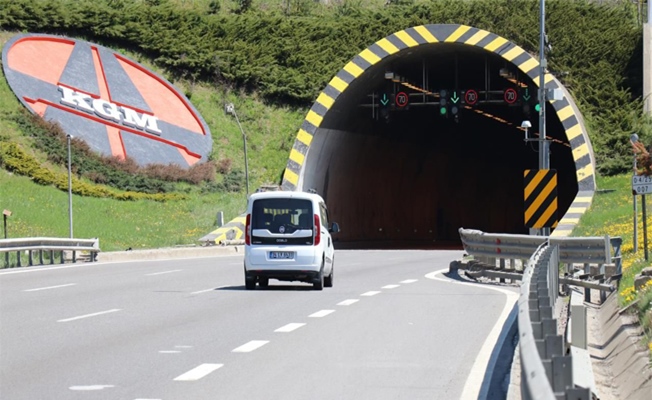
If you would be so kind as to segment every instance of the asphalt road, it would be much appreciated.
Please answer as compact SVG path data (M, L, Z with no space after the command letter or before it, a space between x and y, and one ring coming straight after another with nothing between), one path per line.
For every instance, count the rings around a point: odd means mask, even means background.
M458 283L435 271L447 270L450 261L461 258L461 251L342 251L336 251L334 287L315 292L309 284L270 281L268 290L244 291L242 256L231 256L175 260L85 264L15 269L0 272L0 398L4 400L69 399L180 399L444 399L477 398L499 333L515 299L515 290Z

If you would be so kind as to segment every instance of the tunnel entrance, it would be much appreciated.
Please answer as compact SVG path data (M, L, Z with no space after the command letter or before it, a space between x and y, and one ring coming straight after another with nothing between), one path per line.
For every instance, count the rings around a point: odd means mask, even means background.
M496 39L481 46L468 46L469 36L460 35L456 41L439 40L436 35L455 35L461 26L433 25L425 27L435 41L426 42L428 36L414 28L402 32L416 39L414 44L405 39L399 43L400 31L365 50L377 55L377 61L363 51L335 77L316 102L299 132L284 178L285 189L307 190L314 189L325 198L333 221L337 221L343 229L337 236L338 248L455 248L461 246L458 231L460 227L479 229L487 232L528 233L524 220L523 170L538 169L538 143L524 140L523 121L530 120L529 136L537 138L538 128L536 67L533 72L505 58L511 44L503 44L503 53L486 50ZM579 182L577 144L568 140L568 127L579 120L560 117L557 108L569 105L546 102L546 136L550 141L550 167L558 172L558 220L562 217L586 182ZM392 45L398 50L390 55Z

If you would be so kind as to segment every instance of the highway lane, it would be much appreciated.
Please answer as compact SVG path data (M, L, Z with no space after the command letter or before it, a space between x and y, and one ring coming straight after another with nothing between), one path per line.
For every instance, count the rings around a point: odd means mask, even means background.
M462 257L458 251L337 251L335 286L316 293L310 285L271 281L269 290L245 291L241 256L106 264L89 264L63 268L41 267L0 272L0 398L15 399L325 399L414 399L459 398L464 393L477 393L479 372L475 363L488 336L505 310L507 298L503 293L485 287L452 283L440 275L436 281L429 273L447 268L450 261Z

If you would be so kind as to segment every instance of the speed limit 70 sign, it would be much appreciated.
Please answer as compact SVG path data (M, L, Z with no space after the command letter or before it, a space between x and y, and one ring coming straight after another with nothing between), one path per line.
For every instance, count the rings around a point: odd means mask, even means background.
M648 194L652 193L652 176L634 175L632 178L632 190L635 195L639 195Z

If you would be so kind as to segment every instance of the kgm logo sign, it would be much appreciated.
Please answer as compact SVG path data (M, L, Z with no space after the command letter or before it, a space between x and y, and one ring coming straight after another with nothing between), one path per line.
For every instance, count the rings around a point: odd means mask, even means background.
M26 34L13 37L5 46L2 53L4 72L11 89L28 109L48 120L59 123L65 132L83 140L94 150L103 155L134 159L139 165L156 164L176 164L185 168L208 159L212 146L212 138L207 125L189 101L165 79L126 57L104 47L79 40L49 35Z

